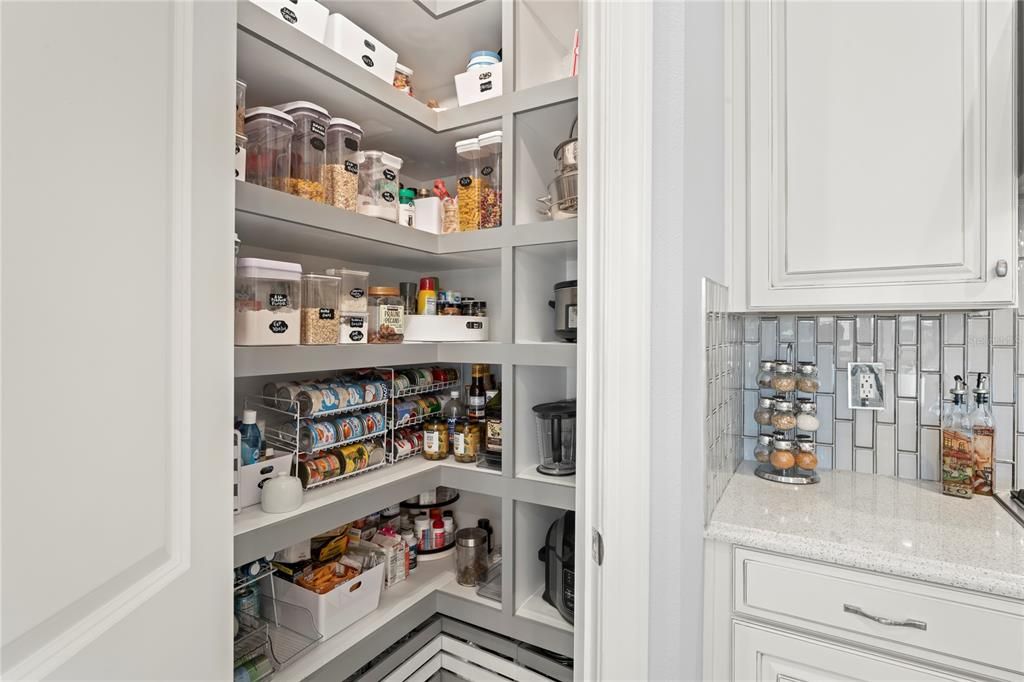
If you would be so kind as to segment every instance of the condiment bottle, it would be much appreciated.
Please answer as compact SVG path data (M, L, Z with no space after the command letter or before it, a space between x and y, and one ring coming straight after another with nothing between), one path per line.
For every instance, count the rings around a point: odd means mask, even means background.
M972 433L973 463L973 493L983 495L992 495L994 487L994 448L995 442L994 419L989 401L988 377L979 374L977 385L973 391L976 405L970 414Z
M967 404L965 383L961 375L955 375L955 386L950 391L953 402L943 415L941 437L941 461L943 494L968 498L973 496L973 448L971 422Z
M474 364L472 367L472 379L469 394L469 402L467 412L469 419L475 421L483 421L485 417L486 389L485 378L489 373L489 366L485 364Z
M424 277L420 279L417 300L417 314L422 315L437 315L437 292L435 284L432 277Z

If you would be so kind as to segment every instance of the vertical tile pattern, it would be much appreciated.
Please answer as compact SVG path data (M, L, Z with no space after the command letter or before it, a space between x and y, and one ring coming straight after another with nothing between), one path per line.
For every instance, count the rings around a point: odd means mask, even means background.
M743 336L745 388L750 388L751 361L772 359L790 343L795 342L796 359L818 363L821 389L816 398L821 426L816 435L820 467L872 472L881 475L937 480L940 476L938 453L942 407L947 404L953 375L960 374L974 387L979 372L989 374L992 406L996 421L996 488L1024 487L1024 464L1019 453L1024 451L1024 315L1010 309L964 313L895 313L823 315L744 315L738 327ZM856 359L879 361L885 365L886 406L881 412L850 410L847 395L847 364ZM752 422L749 411L744 408L743 427ZM743 445L749 450L754 441L749 435ZM748 355L762 353L754 360Z
M705 520L709 519L733 473L743 458L752 452L752 442L749 446L743 438L748 421L742 415L752 413L752 405L756 405L757 390L744 390L744 385L751 382L751 363L756 377L756 359L749 356L758 354L760 349L758 336L763 325L751 324L751 319L727 312L728 289L718 283L704 279L705 408L704 415L705 491ZM772 337L775 331L772 324Z

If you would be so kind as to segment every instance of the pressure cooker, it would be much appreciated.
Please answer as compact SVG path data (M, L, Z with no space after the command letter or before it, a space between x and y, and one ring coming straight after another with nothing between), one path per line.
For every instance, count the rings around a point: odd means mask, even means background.
M577 280L570 280L557 283L554 287L554 300L548 302L555 312L554 329L556 336L566 341L575 342L577 337Z

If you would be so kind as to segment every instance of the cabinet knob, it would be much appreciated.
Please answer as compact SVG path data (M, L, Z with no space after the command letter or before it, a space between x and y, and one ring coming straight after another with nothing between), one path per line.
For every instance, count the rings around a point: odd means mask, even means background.
M1008 272L1008 265L1006 260L1000 259L996 264L995 271L997 276L1001 278L1007 276Z

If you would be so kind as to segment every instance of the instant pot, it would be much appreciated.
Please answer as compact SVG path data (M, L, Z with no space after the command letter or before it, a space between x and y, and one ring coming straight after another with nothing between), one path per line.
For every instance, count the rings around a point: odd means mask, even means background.
M554 329L555 333L559 338L571 342L575 342L577 337L577 280L570 280L557 283L554 287L554 300L549 301L549 306L553 308L555 312Z

